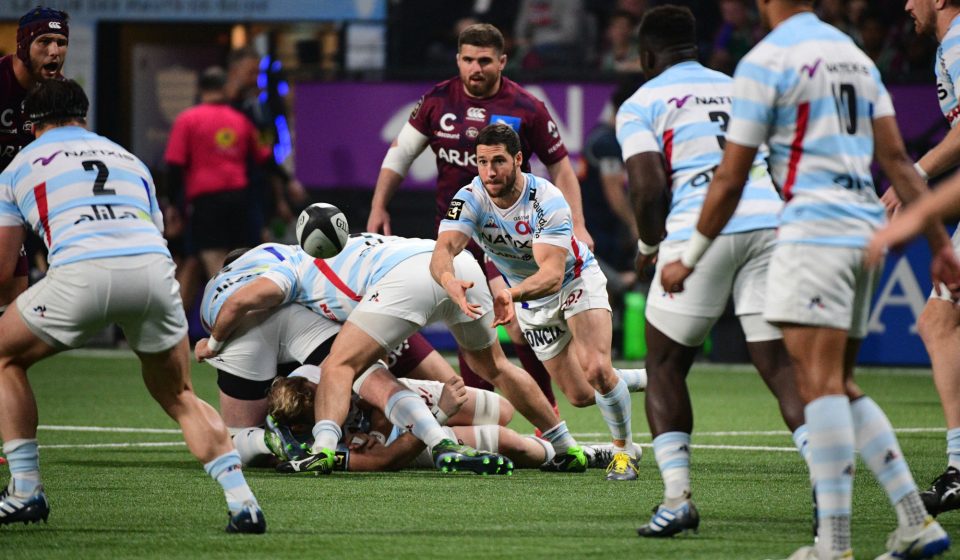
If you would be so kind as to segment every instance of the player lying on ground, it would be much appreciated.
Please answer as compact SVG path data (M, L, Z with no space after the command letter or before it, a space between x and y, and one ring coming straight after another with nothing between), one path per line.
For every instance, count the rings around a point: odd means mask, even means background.
M549 442L534 436L522 436L505 426L512 416L512 408L505 400L488 391L465 387L459 377L445 383L407 379L399 381L431 405L431 409L446 425L444 429L448 436L478 449L494 451L508 457L516 467L537 468L550 461L555 453ZM431 450L404 429L395 426L378 410L354 395L347 421L343 427L344 435L336 450L336 470L383 471L409 467L428 468L433 466ZM315 390L321 376L319 367L305 366L296 370L288 377L274 381L268 395L269 409L275 432L286 442L284 449L289 456L296 456L299 445L307 445L314 419L313 410ZM605 465L613 453L608 448L583 446L592 466ZM489 401L500 399L500 413L496 416L490 413Z

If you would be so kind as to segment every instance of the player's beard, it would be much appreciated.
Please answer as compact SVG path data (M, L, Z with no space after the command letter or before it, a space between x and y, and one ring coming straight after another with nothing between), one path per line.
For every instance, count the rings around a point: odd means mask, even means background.
M517 168L515 165L510 173L501 184L503 185L497 194L490 194L491 198L497 199L508 200L516 197L518 188L517 179Z
M62 57L56 60L44 64L45 57L39 58L31 58L31 65L30 69L33 77L36 82L40 82L49 79L56 78L62 70L64 61Z
M491 77L481 72L470 76L467 76L466 79L462 80L467 91L471 96L479 98L485 98L491 96L497 80L491 80ZM480 77L480 80L473 80L472 77Z

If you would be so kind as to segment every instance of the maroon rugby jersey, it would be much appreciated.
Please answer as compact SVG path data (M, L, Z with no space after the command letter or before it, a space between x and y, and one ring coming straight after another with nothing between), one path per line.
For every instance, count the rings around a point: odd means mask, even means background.
M436 226L446 212L455 193L478 174L475 152L475 140L482 128L489 124L500 122L510 125L520 136L524 171L530 171L529 160L533 152L546 165L556 163L568 155L556 125L543 103L516 83L503 76L499 91L491 97L481 99L468 96L464 90L460 78L456 77L438 84L421 98L410 116L409 123L428 138L429 145L437 156L438 175L436 201Z
M13 69L13 54L0 58L0 170L4 170L22 148L34 139L32 131L24 117L21 110L22 103L27 93L17 80Z

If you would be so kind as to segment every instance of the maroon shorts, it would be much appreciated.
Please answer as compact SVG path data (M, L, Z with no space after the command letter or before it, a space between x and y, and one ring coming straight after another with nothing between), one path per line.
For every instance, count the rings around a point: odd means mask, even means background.
M29 269L27 256L24 247L21 247L20 254L19 254L14 276L20 277L24 277L29 275Z
M421 334L416 333L401 343L398 347L391 350L385 358L388 367L395 377L407 377L434 349L430 343Z

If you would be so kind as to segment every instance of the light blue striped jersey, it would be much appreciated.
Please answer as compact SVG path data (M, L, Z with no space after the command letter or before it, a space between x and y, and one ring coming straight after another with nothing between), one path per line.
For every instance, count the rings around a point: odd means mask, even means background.
M153 253L170 255L162 234L163 222L151 174L142 162L123 148L108 139L76 126L52 128L23 149L0 175L0 226L29 226L44 240L49 252L48 260L51 267L84 260Z
M436 241L383 235L368 233L363 233L351 236L343 250L335 257L328 259L313 259L308 256L298 261L291 259L268 271L264 276L277 283L285 294L285 302L299 303L334 321L344 322L350 313L360 302L369 289L374 285L388 272L414 255L433 252Z
M278 266L282 263L294 264L312 259L297 246L272 243L266 243L251 249L222 269L209 280L205 288L201 302L200 315L204 328L209 332L214 324L222 306L235 291L274 268L279 268L279 274L293 275L289 268Z
M782 188L787 204L781 215L778 242L808 243L852 247L864 247L873 232L885 222L885 215L876 193L870 169L874 149L873 120L894 115L891 99L874 64L847 35L818 19L813 13L806 12L794 16L781 23L741 60L735 72L733 109L727 135L727 140L745 146L759 146L766 142L770 150L769 164L774 180Z
M498 208L489 197L479 177L475 177L471 184L460 189L454 197L439 227L439 232L456 231L472 237L478 243L504 276L509 285L516 285L539 270L533 255L533 244L545 243L567 250L563 287L579 277L583 268L595 263L596 259L587 246L573 236L572 215L569 206L560 190L547 180L525 172L524 188L514 205L507 209ZM555 296L548 296L523 303L528 307L538 307L555 301Z
M622 148L624 161L639 153L658 152L664 156L672 191L670 210L666 223L668 240L689 240L698 219L709 183L722 158L733 93L733 81L729 76L706 68L693 60L672 66L637 90L619 109L616 122L618 139ZM726 234L776 228L783 203L767 172L766 149L762 147L757 154L750 177L735 213L721 233Z
M957 89L960 84L960 14L952 20L937 51L935 70L938 88L938 96L941 109L951 128L956 125L960 116L960 96Z

